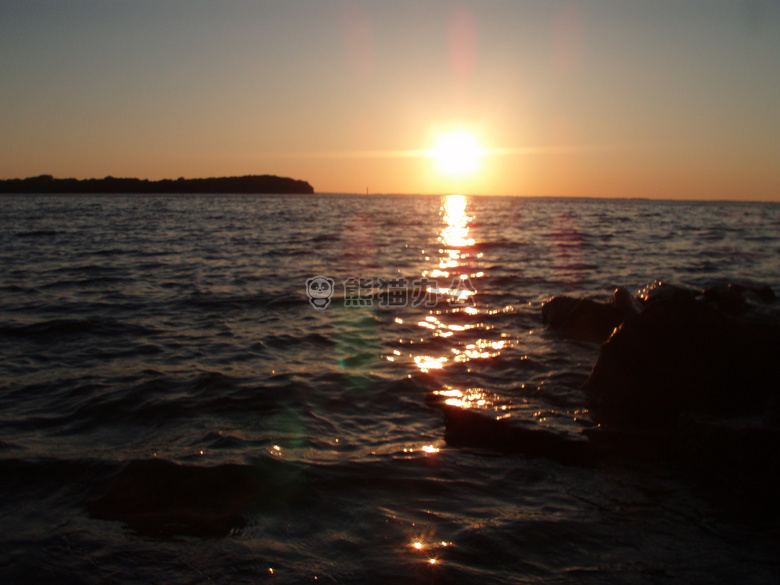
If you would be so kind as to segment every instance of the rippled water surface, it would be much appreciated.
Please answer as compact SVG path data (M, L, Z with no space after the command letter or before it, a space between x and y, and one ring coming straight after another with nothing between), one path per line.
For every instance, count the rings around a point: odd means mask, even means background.
M726 513L666 464L618 460L593 468L446 446L439 399L573 434L591 425L581 388L599 351L596 345L568 340L541 326L540 304L552 294L585 295L605 301L619 284L635 290L658 278L696 287L734 280L768 285L780 293L780 206L775 204L441 197L275 196L48 196L0 197L0 580L5 583L253 583L266 582L405 583L663 583L680 582L769 583L780 579L777 530L744 514ZM320 274L336 284L326 310L310 305L305 281Z

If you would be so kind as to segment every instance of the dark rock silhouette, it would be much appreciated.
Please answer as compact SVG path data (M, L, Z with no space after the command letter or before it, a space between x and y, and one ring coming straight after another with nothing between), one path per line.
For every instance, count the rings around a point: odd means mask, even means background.
M532 423L524 425L522 422L496 418L471 409L450 405L442 405L445 422L445 440L450 446L461 447L480 448L505 453L518 453L532 458L545 457L567 464L587 465L595 462L598 453L584 436L565 435Z
M578 299L567 297L555 297L542 304L542 322L560 330L575 338L602 342L607 339L614 329L622 322L622 318L616 307L612 304L599 302L584 298Z
M170 537L176 535L211 537L223 536L245 524L242 514L251 503L258 488L258 481L240 465L225 464L208 468L185 466L161 460L133 460L122 470L109 491L90 506L90 512L97 518L122 521L140 533L158 537Z
M545 302L542 306L542 321L574 338L602 342L608 338L624 319L639 313L643 307L633 299L625 289L620 288L615 291L612 301L604 303L584 298L554 297Z
M712 287L699 291L656 281L632 297L623 289L618 289L611 301L606 303L566 297L554 297L542 305L542 321L574 338L605 342L585 388L594 421L618 427L649 428L674 426L681 414L698 414L735 417L768 413L780 393L780 319L774 306L775 296L770 288L732 284Z
M601 347L599 357L585 386L592 418L601 425L586 432L600 456L616 453L638 457L656 456L675 463L685 474L696 479L700 488L729 507L740 502L766 510L780 510L776 498L780 473L780 316L770 288L740 285L714 286L699 292L657 282L636 294L644 309L636 315L629 316Z
M497 412L443 404L446 442L451 445L548 458L567 464L590 465L609 458L658 459L676 464L686 474L701 480L698 485L710 491L721 491L726 501L738 494L738 501L755 503L762 508L780 508L775 499L780 475L780 313L774 293L767 287L741 285L715 286L699 291L656 281L632 297L620 288L609 303L562 297L551 298L542 308L543 321L578 339L609 339L601 345L598 359L584 388L588 398L591 417L599 425L584 429L579 435L564 435L527 421L495 416Z
M706 289L700 296L680 289L670 289L650 295L642 312L625 320L603 346L585 389L589 397L591 413L596 422L619 426L642 427L668 427L676 424L680 415L689 413L732 417L765 414L780 392L780 322L763 307L750 307L751 295L761 303L770 298L770 290L731 286Z
M652 283L641 289L636 293L635 298L641 303L642 307L646 307L658 301L677 299L690 299L695 298L699 291L692 289L670 284L656 279Z
M158 538L171 538L181 536L208 538L222 537L245 526L247 515L260 508L308 504L308 494L305 480L296 466L274 461L252 465L229 463L212 466L181 464L156 458L129 461L89 503L88 510L94 518L119 521L138 533Z
M0 193L115 193L119 194L142 193L161 193L200 194L209 193L244 194L311 194L315 192L309 182L271 175L252 175L237 177L231 177L188 179L180 178L176 180L165 179L157 181L142 180L135 178L116 178L109 176L102 179L55 179L50 174L24 179L12 179L0 181Z

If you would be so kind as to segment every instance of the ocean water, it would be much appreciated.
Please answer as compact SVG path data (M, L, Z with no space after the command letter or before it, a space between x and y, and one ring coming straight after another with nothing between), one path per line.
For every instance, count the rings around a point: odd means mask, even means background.
M778 583L780 532L773 520L751 514L748 501L725 507L669 463L615 458L592 468L446 445L440 399L573 435L592 425L581 389L598 354L598 345L565 338L541 325L540 304L551 295L564 294L607 300L618 285L635 291L657 278L696 288L735 280L770 286L780 294L780 204L543 199L446 196L122 196L108 195L3 196L0 204L0 583ZM333 289L313 294L306 281L318 275L332 280Z

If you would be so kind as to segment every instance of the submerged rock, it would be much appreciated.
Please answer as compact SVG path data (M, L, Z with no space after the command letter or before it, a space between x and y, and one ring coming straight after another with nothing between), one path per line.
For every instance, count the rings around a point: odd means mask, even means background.
M225 536L245 526L247 513L263 506L281 506L305 501L304 484L295 467L286 466L281 462L271 461L254 466L231 463L209 466L182 464L154 458L127 462L110 483L106 490L93 499L88 508L91 515L99 519L121 521L137 533L158 538L172 538L182 536L213 538Z
M138 532L157 537L168 537L176 535L215 537L224 536L232 530L243 526L245 521L241 513L250 502L256 489L255 482L242 466L229 464L212 467L185 466L162 460L131 460L120 473L110 490L91 505L90 512L97 518L122 521Z
M531 423L524 424L520 421L504 418L498 419L494 416L473 409L450 405L443 405L445 424L445 440L450 446L486 449L503 453L518 453L532 458L545 457L566 464L589 465L595 462L598 454L585 436L562 433Z

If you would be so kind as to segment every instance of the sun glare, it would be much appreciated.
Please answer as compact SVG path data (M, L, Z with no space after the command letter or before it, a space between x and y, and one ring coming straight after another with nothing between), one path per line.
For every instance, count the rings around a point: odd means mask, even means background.
M440 172L452 176L464 176L475 172L479 166L482 151L475 136L467 131L455 131L439 137L434 148L432 149L431 154Z

